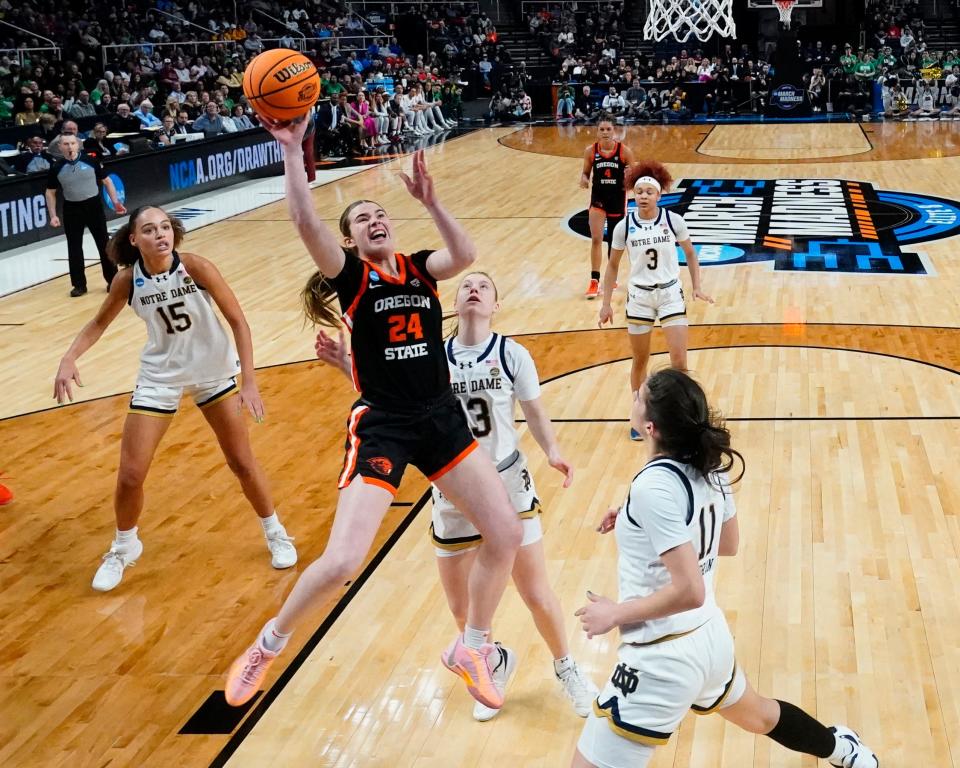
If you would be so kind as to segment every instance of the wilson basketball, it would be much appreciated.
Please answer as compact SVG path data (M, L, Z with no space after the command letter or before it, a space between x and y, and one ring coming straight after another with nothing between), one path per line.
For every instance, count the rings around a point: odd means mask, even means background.
M282 48L264 51L249 62L244 72L243 90L253 108L262 116L283 121L292 120L309 112L316 102L320 94L320 77L313 63L300 52Z

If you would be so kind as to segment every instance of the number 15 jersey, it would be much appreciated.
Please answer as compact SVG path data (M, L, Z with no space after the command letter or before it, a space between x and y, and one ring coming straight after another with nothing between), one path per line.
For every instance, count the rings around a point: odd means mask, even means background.
M446 342L446 353L454 393L465 410L473 434L497 465L519 448L514 421L515 401L528 401L540 397L540 387L535 363L527 350L512 339L494 333L482 343L472 346L461 345L454 337Z
M132 268L133 274L128 303L147 326L148 338L141 355L141 363L137 383L170 386L185 386L233 378L240 370L238 356L233 343L218 320L208 293L190 275L175 251L170 270L155 275L150 273L141 258Z

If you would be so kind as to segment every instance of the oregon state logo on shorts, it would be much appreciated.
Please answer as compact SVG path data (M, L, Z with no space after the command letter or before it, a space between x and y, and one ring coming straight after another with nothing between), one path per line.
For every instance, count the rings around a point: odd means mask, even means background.
M393 464L387 457L374 457L367 459L367 462L374 471L384 476L389 476L393 470Z
M960 233L960 203L952 200L911 193L880 191L867 182L832 179L731 180L727 179L682 179L674 191L662 195L660 206L683 215L702 265L772 261L776 270L924 275L931 271L921 254L905 250L914 244L951 237ZM570 217L567 225L576 233L589 238L588 212L584 210ZM680 264L686 263L682 252L678 249ZM631 199L628 210L635 208Z

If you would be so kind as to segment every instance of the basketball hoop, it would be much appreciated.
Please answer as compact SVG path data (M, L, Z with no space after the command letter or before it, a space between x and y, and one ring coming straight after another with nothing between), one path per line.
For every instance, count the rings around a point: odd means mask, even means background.
M774 0L776 6L779 12L780 21L786 28L788 31L790 28L792 11L796 4L796 0Z
M725 37L736 37L736 30L733 18L733 0L651 0L651 9L644 26L644 39L660 41L671 34L680 43L686 42L692 34L703 43L715 34ZM792 4L797 0L788 0Z

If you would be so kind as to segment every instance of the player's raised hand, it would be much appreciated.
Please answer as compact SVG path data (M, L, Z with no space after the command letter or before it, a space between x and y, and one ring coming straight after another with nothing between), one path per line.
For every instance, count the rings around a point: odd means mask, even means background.
M61 362L55 378L54 397L59 404L63 404L66 400L73 401L71 382L76 383L79 388L83 386L81 381L76 363L72 361L68 361L64 359Z
M261 125L272 134L277 141L285 148L299 146L303 140L309 120L305 116L292 121L281 121L257 114Z
M424 151L420 149L413 154L412 177L401 171L400 175L409 193L426 207L430 207L436 203L436 198L432 178L427 169Z
M338 331L338 337L336 341L322 330L318 330L315 342L315 351L318 359L323 363L331 365L344 371L348 375L352 374L348 350L343 330L341 327Z

